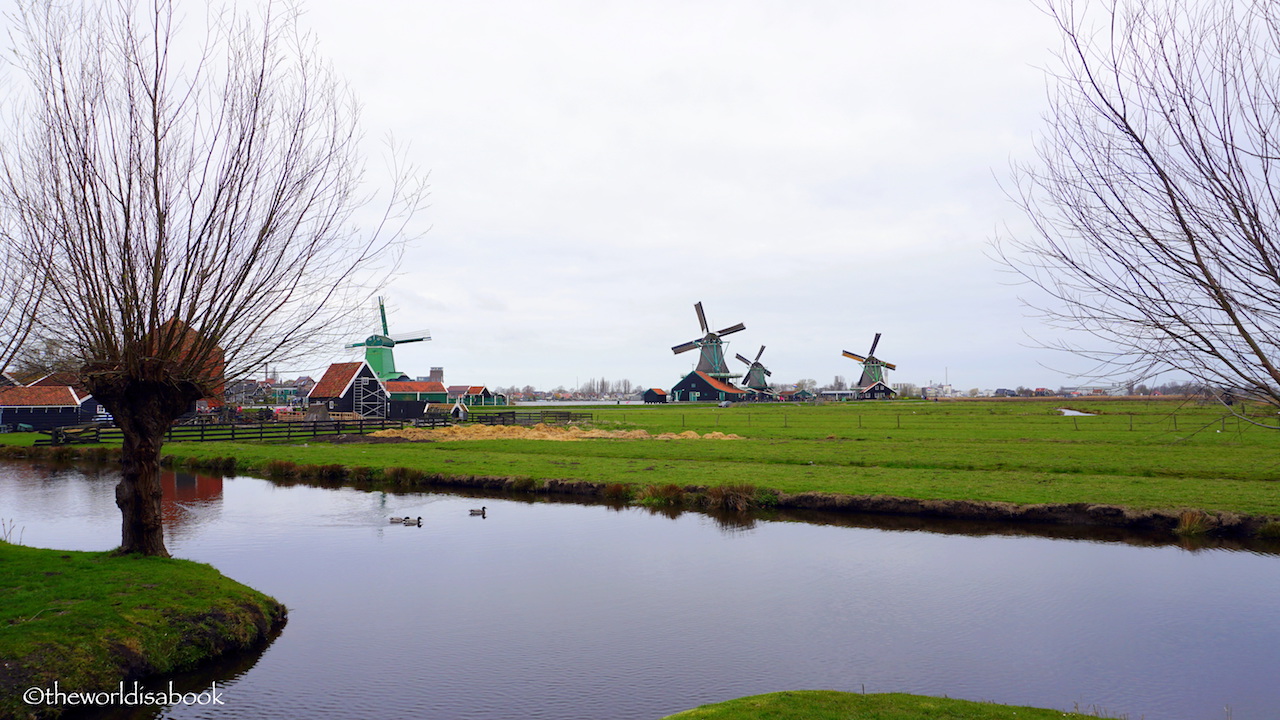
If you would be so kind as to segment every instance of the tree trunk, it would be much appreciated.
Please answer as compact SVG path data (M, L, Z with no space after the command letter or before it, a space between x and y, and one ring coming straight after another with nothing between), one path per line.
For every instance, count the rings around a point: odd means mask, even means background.
M118 552L168 557L169 553L165 547L162 517L162 487L160 479L160 452L168 422L156 428L148 427L140 429L124 427L123 435L121 480L116 488L116 503L122 514L122 541ZM129 423L133 425L160 425L153 423Z
M112 415L122 432L121 480L116 489L116 503L122 514L122 541L118 552L169 557L164 541L162 514L162 488L160 480L160 458L165 434L174 421L202 394L197 386L189 382L175 381L167 377L162 363L146 363L143 367L129 374L117 372L86 372L86 384L95 397Z

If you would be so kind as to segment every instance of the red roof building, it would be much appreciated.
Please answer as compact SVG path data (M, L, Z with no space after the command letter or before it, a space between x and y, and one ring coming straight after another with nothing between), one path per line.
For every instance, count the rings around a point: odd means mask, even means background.
M675 402L734 402L743 400L747 395L746 391L735 387L721 380L712 377L706 373L696 370L689 374L672 388L671 395Z

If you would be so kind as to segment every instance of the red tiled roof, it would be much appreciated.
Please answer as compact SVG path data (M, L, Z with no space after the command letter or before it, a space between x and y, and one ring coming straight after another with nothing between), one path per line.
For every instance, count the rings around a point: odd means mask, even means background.
M737 394L745 394L746 391L740 389L732 386L720 380L716 379L701 371L694 371L700 377L714 388L723 392Z
M385 385L388 393L443 393L447 391L443 383L432 381L385 381Z
M87 397L79 397L71 386L32 386L26 387L18 386L0 388L0 406L13 407L33 407L37 406L56 407L78 407Z
M326 398L337 398L342 396L365 364L363 361L356 362L331 364L321 379L311 390L307 397Z
M30 383L30 386L40 387L61 386L76 386L78 378L74 373L66 372L57 372L46 375L35 382Z
M666 395L667 391L661 388L651 388L648 392L653 392L657 394Z
M484 393L486 389L484 386L469 386L467 390L467 395L479 395Z

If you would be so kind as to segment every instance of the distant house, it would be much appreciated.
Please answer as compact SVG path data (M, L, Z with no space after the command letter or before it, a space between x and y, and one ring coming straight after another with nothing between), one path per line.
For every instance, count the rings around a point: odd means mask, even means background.
M382 418L388 415L388 397L386 389L365 361L346 363L333 363L308 394L308 405L323 404L331 412L355 413L367 418Z
M856 387L846 390L827 390L821 391L821 397L826 400L841 401L880 400L891 399L898 393L881 381L876 381L865 387Z
M866 399L877 400L892 399L898 393L882 381L876 381L870 385L860 389L859 395L859 399Z
M507 404L506 397L500 394L496 394L490 391L484 386L474 386L454 385L447 388L449 401L459 401L468 406L502 406Z
M734 402L744 400L747 394L744 390L733 386L721 380L712 377L707 373L696 370L690 373L673 387L670 394L675 402Z
M37 431L92 422L98 411L99 403L90 396L67 385L48 385L44 386L18 386L0 387L0 424L14 429L19 425L26 425Z
M669 398L667 391L660 388L652 388L645 391L642 396L643 402L647 404L654 404L667 403Z

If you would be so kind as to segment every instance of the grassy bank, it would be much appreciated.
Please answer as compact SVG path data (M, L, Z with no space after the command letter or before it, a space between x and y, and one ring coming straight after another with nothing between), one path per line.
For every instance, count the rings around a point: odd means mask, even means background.
M753 696L701 707L669 716L666 720L1041 720L1096 717L1051 710L900 694L858 694L829 691L797 691Z
M116 690L119 681L188 669L221 654L252 647L284 623L285 610L277 601L227 578L208 565L183 560L31 548L0 542L0 661L0 717L53 717L60 709L26 704L22 695L29 687L52 688L55 681L63 692Z
M300 479L381 479L394 468L392 487L420 487L445 480L516 479L515 489L534 489L562 481L614 486L613 497L661 504L669 501L656 489L749 485L785 493L911 499L915 504L861 508L876 512L947 512L971 502L1017 506L1107 506L1095 514L1105 521L1112 507L1137 512L1160 511L1166 524L1188 511L1265 518L1280 517L1280 432L1257 427L1228 414L1218 405L1181 400L1055 400L833 403L824 405L748 405L591 406L597 428L659 432L733 433L740 440L591 440L576 442L513 439L371 445L310 442L285 445L265 443L171 443L164 450L182 461L267 475L287 463L311 467ZM1248 531L1280 535L1280 523L1253 522ZM1056 409L1063 406L1094 414L1086 417L1065 417ZM1246 410L1270 421L1275 412L1260 407ZM1079 509L1066 514L1078 518L1088 513Z
M651 407L591 407L599 427L667 432L726 432L744 437L736 441L586 441L573 443L515 440L365 446L318 443L289 446L242 443L171 444L165 450L183 458L235 457L241 469L261 469L273 460L303 464L377 468L404 467L430 475L580 480L638 486L748 484L790 493L810 492L1013 503L1105 503L1137 509L1193 509L1270 516L1280 515L1280 432L1262 429L1226 416L1218 406L1173 402L1089 401L1070 404L1095 416L1063 417L1050 402L1007 402L904 402L831 404L823 406Z

